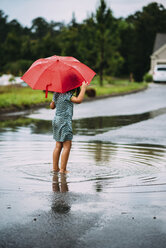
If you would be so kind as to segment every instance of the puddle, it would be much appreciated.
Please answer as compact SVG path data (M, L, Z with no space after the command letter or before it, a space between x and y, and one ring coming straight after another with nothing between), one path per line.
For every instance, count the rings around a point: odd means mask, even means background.
M166 147L162 146L127 145L117 144L107 144L100 142L73 142L72 148L68 165L68 169L71 173L67 175L66 181L70 190L77 191L83 191L88 189L88 192L98 191L109 191L122 192L127 190L127 192L138 190L137 186L157 186L155 190L166 190L166 184L165 180L166 172ZM41 140L41 137L36 136L39 140L29 140L25 138L24 143L18 135L16 139L14 138L0 143L1 171L3 175L1 182L1 189L18 189L22 185L26 185L26 190L46 191L50 189L50 184L53 180L54 175L51 173L52 167L52 153L54 142L51 142L46 139ZM150 187L141 189L144 192L149 191Z
M93 136L97 134L101 134L106 132L112 130L125 126L140 122L142 121L151 119L164 114L166 113L166 108L162 108L160 109L140 114L131 115L109 116L104 116L88 118L85 118L73 120L73 134L76 135ZM6 115L4 119L1 119L0 126L0 132L4 132L9 130L14 131L18 131L19 126L20 127L29 127L32 133L39 134L51 134L52 132L52 122L53 121L36 119L24 117L19 117L15 115L16 116L7 116Z
M136 187L135 190L140 186L153 186L157 185L157 190L165 190L166 156L166 147L161 145L131 144L105 143L101 136L100 141L92 141L91 138L99 134L107 133L108 131L118 129L124 126L129 126L132 124L151 119L166 113L166 108L162 108L157 110L135 115L115 116L106 116L90 118L85 118L73 121L73 129L75 140L73 140L73 145L68 166L72 173L67 176L67 183L75 190L83 187L82 184L90 185L91 190L95 188L96 191L108 190L113 191L113 188L116 192L124 188L130 190ZM42 186L42 190L48 188L53 179L50 172L52 168L52 151L54 146L54 142L52 138L52 121L41 120L15 116L13 119L10 115L6 120L1 120L0 127L0 153L2 170L4 170L4 177L13 172L13 178L19 178L19 182L28 182L30 190L32 185L37 188ZM86 137L86 141L79 139L80 136ZM6 184L2 179L2 185L4 189ZM11 179L11 185L16 183Z

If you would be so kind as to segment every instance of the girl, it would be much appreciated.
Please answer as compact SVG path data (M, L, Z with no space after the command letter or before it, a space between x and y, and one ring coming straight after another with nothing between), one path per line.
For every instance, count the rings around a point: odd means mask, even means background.
M66 170L67 164L68 159L71 148L72 140L73 136L72 131L72 123L73 107L73 103L80 103L83 101L86 89L88 85L89 84L84 81L81 86L81 90L77 89L76 88L77 93L76 96L73 96L74 90L69 91L65 93L54 93L52 102L50 104L50 109L54 109L56 105L56 111L55 116L52 122L53 128L53 136L56 141L56 145L54 150L53 153L53 172L67 173L68 171ZM62 150L61 160L61 168L59 168L59 159L61 152Z

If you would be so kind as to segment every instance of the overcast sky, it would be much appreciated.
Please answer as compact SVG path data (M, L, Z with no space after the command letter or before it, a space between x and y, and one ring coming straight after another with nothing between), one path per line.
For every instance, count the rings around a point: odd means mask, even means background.
M75 13L76 21L81 22L88 16L95 11L99 4L100 0L0 0L0 10L3 10L6 15L8 15L8 21L11 21L12 19L16 19L24 26L31 27L31 21L35 18L40 16L46 19L49 23L51 20L60 22L63 21L67 24L71 21L72 17L72 13ZM130 14L134 14L137 10L141 10L143 6L145 6L150 3L155 1L145 0L107 0L107 6L111 8L115 17L126 17ZM156 0L155 2L163 4L166 8L166 0Z

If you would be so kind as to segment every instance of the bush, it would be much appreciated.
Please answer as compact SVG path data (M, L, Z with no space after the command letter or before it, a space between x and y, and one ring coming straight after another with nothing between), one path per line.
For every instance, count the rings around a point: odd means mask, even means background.
M151 74L146 73L143 78L144 81L147 82L152 82L153 80L153 78Z
M16 81L15 77L13 76L11 76L8 81L12 83L15 83Z
M95 97L96 95L96 90L92 88L88 88L87 90L86 88L86 95L89 97Z
M33 62L34 61L28 60L18 60L18 61L7 63L4 67L4 72L17 76L19 75L22 76L26 70L30 67Z

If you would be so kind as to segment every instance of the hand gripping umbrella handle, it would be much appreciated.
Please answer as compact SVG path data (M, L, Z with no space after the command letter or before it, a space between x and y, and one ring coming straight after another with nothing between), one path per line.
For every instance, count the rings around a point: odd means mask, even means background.
M48 84L46 85L45 98L47 98L48 94L48 87L52 85L53 84Z

